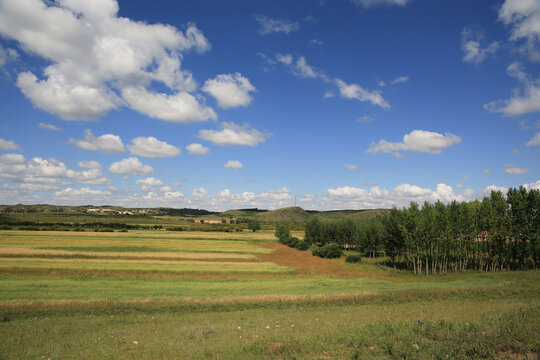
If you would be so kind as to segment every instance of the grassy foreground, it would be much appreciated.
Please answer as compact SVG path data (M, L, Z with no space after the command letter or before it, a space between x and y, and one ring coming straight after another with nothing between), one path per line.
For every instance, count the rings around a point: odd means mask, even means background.
M275 243L270 232L229 234L175 233L165 231L117 233L88 233L0 231L0 359L261 359L370 359L374 358L447 359L537 359L540 355L540 272L471 273L421 278L402 271L384 268L367 260L359 264L347 264L342 260L324 260Z

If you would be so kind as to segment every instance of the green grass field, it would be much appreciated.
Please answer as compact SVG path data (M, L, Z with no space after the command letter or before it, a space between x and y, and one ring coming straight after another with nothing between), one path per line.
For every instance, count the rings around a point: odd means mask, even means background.
M415 359L475 359L480 358L537 359L540 353L540 271L466 274L418 277L406 272L383 267L375 260L366 259L360 264L346 264L343 259L326 260L277 244L270 231L229 233L138 231L107 233L0 230L0 359L205 359L336 359L406 358Z

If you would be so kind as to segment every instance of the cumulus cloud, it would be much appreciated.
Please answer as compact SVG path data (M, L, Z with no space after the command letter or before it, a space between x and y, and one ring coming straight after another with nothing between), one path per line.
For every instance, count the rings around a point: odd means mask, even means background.
M448 147L461 142L461 138L458 136L451 133L439 134L439 133L422 130L413 130L411 133L404 135L402 142L389 142L385 140L381 140L377 143L372 143L366 152L373 154L376 154L380 152L386 153L402 151L417 153L423 153L438 154Z
M230 146L234 145L243 146L255 146L265 141L267 136L259 131L250 127L247 123L242 126L238 125L232 122L223 122L221 125L223 129L221 131L204 129L199 131L198 137L205 140L210 141L215 144L223 146Z
M210 149L206 147L199 143L193 143L187 146L186 147L186 148L191 155L205 155L209 153L210 151Z
M463 59L464 62L477 63L477 64L483 62L486 57L491 54L495 53L499 46L499 42L493 42L489 45L485 46L484 43L484 36L483 32L471 29L472 28L466 28L461 32L461 37L462 45L461 43L462 50L464 54Z
M344 98L351 99L355 99L362 102L369 102L373 104L382 108L389 108L390 106L388 102L382 97L382 92L378 90L369 91L357 84L349 84L339 79L335 79L335 83L339 89L340 95Z
M214 110L202 104L192 95L186 92L181 92L171 95L149 91L143 87L127 87L122 90L122 96L133 109L149 116L171 122L186 123L197 121L216 120L217 116Z
M0 150L22 150L22 148L12 140L7 140L0 138Z
M366 9L378 6L385 5L395 5L403 7L411 0L350 0L353 4L359 7Z
M132 139L132 144L127 146L131 154L144 157L155 158L173 157L177 156L181 153L181 149L167 143L159 140L154 137L139 137Z
M81 168L94 169L101 169L102 167L100 163L96 161L92 160L93 161L83 161L77 162L77 166Z
M292 206L293 200L290 191L285 186L284 188L273 190L268 190L261 193L246 192L234 193L229 189L225 189L209 197L208 193L205 189L202 196L195 197L193 193L190 201L192 206L215 209L219 211L238 208L253 207L272 209L288 206Z
M237 160L229 160L225 165L224 163L224 167L229 168L234 170L238 170L242 168L243 168L243 164L239 161Z
M523 174L529 172L529 169L517 167L516 165L512 164L504 164L505 169L503 170L507 173L513 175L518 175Z
M47 123L40 122L38 125L38 127L43 129L55 131L61 131L62 129L54 125L50 124L45 124Z
M534 137L529 141L526 144L527 147L534 146L540 146L540 132L537 132Z
M521 94L519 91L514 91L515 95L510 98L511 99L503 100L493 101L484 105L484 108L490 112L501 113L505 116L519 116L540 111L540 86L532 82L527 84Z
M136 184L141 186L143 190L147 190L152 187L156 187L164 185L162 181L156 178L152 177L147 177L149 178L141 179L136 181ZM171 191L170 187L169 189L164 189Z
M108 154L119 153L124 153L124 146L121 139L118 135L109 134L105 134L98 137L95 137L90 129L86 129L84 132L84 140L71 138L67 142L80 148L91 151L96 151L100 150Z
M204 91L212 95L217 101L220 108L230 108L242 106L248 106L253 100L249 93L256 91L255 87L250 83L249 79L243 76L239 73L233 74L222 74L217 76L216 78L207 80L204 85L203 90Z
M147 165L143 165L138 158L134 157L130 157L122 160L118 162L113 162L109 168L109 172L114 174L135 175L146 175L150 174L154 172L154 170L151 166Z
M258 33L262 35L267 35L275 33L283 33L287 34L297 30L300 28L300 24L297 22L292 22L287 20L281 19L273 19L263 16L259 15L255 15L254 18L258 22L259 26Z
M67 170L66 177L74 180L84 184L99 185L107 185L112 184L105 176L100 169L90 169L90 170L79 172L71 170Z
M346 169L353 171L355 171L359 170L359 167L357 165L351 164L346 164L344 165Z
M540 61L540 52L538 48L538 44L540 40L540 5L537 0L506 0L499 10L498 19L508 26L512 26L510 40L516 42L522 39L526 44L522 47L529 55L532 60Z
M187 93L196 89L196 84L191 73L182 69L181 64L184 54L191 50L202 52L208 51L211 46L201 31L193 24L188 24L183 32L170 25L137 22L118 16L119 7L116 0L102 0L89 2L82 0L66 0L53 2L38 0L5 0L0 3L0 34L17 42L24 51L45 59L48 65L44 68L42 77L30 71L18 73L16 84L36 107L59 116L66 120L91 120L102 116L114 109L126 106L147 115L170 121L189 122L216 117L213 111L198 102L196 98ZM152 82L157 82L166 87L169 94L158 94L149 89ZM166 106L162 112L157 109Z
M110 191L102 190L95 190L88 188L75 189L71 187L69 187L59 191L56 191L52 199L55 203L69 205L93 204L100 203L106 203L110 201L111 193Z
M424 188L415 185L407 184L401 184L397 186L392 190L387 190L378 186L373 186L367 189L349 186L345 186L327 190L321 200L321 207L329 209L337 209L352 208L356 209L377 208L388 208L394 206L407 206L411 201L421 203L425 201L433 202L440 201L447 203L454 200L459 201L464 201L470 199L474 193L470 188L460 194L456 194L451 187L442 183L437 185L436 189Z
M0 177L11 179L20 178L26 171L26 160L24 156L20 154L10 153L6 154L0 155Z

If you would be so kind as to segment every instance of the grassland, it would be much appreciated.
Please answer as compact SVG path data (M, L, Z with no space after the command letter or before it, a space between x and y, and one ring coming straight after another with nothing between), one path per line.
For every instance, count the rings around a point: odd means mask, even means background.
M360 264L346 264L343 259L327 260L275 243L271 231L230 233L142 231L104 233L2 230L0 239L0 359L171 359L253 359L264 358L300 359L442 358L455 359L506 358L537 359L540 353L540 272L470 273L422 278L403 271L382 267L374 260L365 259Z

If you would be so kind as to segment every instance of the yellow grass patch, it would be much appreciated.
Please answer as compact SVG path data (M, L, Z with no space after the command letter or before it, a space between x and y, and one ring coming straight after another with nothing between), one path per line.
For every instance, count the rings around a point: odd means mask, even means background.
M220 259L224 260L229 259L237 260L252 259L256 259L255 255L249 254L223 254L219 253L189 252L117 252L86 252L74 251L58 250L40 249L24 247L9 247L0 247L0 258L4 255L30 255L28 256L34 255L63 256L70 255L75 256L79 255L98 258L109 258L113 257L122 258L159 258L160 260L191 259L195 260L204 259Z
M144 259L138 260L116 259L63 259L57 258L53 259L43 258L34 258L30 257L24 258L12 258L0 257L0 262L30 262L53 263L90 263L113 264L138 264L173 265L220 266L276 266L276 264L269 262L236 262L232 261L228 262L222 261L194 261L186 260L176 261L152 260Z

